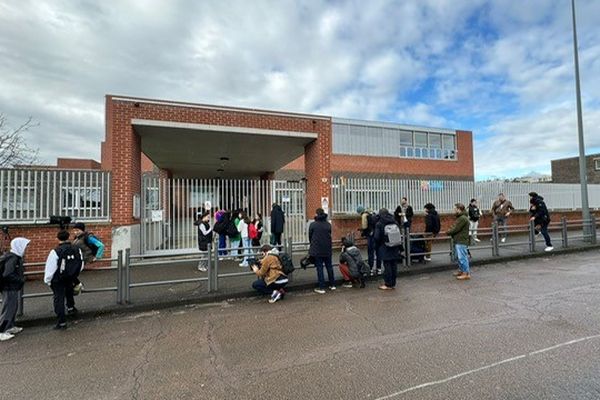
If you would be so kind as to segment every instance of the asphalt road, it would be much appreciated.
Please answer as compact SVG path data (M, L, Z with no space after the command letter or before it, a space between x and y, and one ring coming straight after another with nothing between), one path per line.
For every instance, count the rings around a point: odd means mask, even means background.
M73 322L66 332L55 332L46 327L29 328L12 341L0 343L0 399L59 399L75 397L89 399L501 399L600 399L600 252L591 251L578 254L491 265L475 269L472 281L458 282L447 272L401 278L396 291L380 292L373 283L365 289L342 289L322 295L309 292L291 292L286 299L271 306L265 299L250 299Z

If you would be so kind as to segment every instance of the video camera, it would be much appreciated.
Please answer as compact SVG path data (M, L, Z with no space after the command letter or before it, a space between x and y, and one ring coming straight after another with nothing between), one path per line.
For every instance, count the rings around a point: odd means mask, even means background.
M71 223L72 219L70 216L50 216L49 224L54 225L59 225L61 230L68 228L68 225Z

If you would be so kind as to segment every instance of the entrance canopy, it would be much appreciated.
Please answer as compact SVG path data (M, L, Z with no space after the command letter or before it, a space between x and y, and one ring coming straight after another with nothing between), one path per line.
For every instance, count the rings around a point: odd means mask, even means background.
M135 131L141 138L142 151L160 168L171 171L174 177L189 177L202 178L221 177L226 178L259 177L265 173L277 170L304 154L305 146L318 138L317 132L302 132L215 125L136 119L131 121Z

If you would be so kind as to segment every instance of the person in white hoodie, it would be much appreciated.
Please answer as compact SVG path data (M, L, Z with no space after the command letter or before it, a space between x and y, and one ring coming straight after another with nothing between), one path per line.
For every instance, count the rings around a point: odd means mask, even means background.
M1 268L0 291L2 291L2 311L0 315L0 341L12 339L14 335L21 332L23 328L15 326L15 320L18 307L19 291L21 291L25 282L23 260L26 249L31 240L20 237L12 240L10 252L2 256L0 262Z
M57 235L59 245L49 253L45 267L44 282L52 288L53 295L54 310L58 319L57 324L53 329L62 330L67 328L65 312L65 298L67 306L67 313L70 315L77 313L74 300L74 280L84 268L83 256L81 250L76 246L69 242L69 232L62 230Z
M243 261L238 265L241 267L246 268L249 266L248 259L248 255L251 254L252 241L249 235L249 225L251 222L246 212L242 211L239 215L239 219L238 230L241 236L244 255Z

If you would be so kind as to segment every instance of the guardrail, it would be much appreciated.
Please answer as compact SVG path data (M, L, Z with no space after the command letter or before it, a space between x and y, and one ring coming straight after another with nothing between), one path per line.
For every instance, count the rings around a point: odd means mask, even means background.
M240 251L240 248L220 248L209 244L208 251L203 253L193 252L173 256L155 255L132 255L130 249L119 251L117 257L103 261L112 262L110 266L85 270L89 272L98 271L116 271L116 286L110 286L84 289L81 294L116 292L116 303L122 305L131 303L131 290L159 286L207 282L207 294L218 292L220 281L242 276L255 276L254 272L250 269L238 272L224 272L220 270L222 262L230 259L232 255L220 255L219 252L227 252ZM409 267L413 264L412 256L447 255L453 262L456 258L452 239L444 235L426 237L424 232L411 232L405 228L404 235L404 265ZM527 233L527 241L504 242L500 241L500 228L494 223L491 228L481 228L477 230L477 236L485 240L490 239L488 244L481 244L470 249L474 251L491 250L492 257L500 257L504 249L514 246L527 246L530 253L536 252L536 238L534 225L532 221L527 225L519 225L509 226L506 230L507 235ZM207 261L207 276L157 281L133 281L131 273L133 269L176 265ZM590 220L578 220L568 221L564 218L559 222L550 223L548 228L549 232L560 232L561 244L563 248L569 247L570 240L580 239L596 245L598 221L594 218ZM293 257L307 254L308 242L293 242L287 237L279 248ZM446 250L438 250L427 252L411 252L411 244L425 241L439 242L446 241L450 244ZM48 297L54 295L49 291L45 292L21 294L19 298L19 315L23 315L25 299ZM259 255L259 247L251 247L246 254L239 252L238 257L255 257ZM44 271L27 271L25 276L42 275ZM45 263L29 263L26 267L42 267ZM573 229L579 232L573 236ZM584 234L579 234L580 229Z

